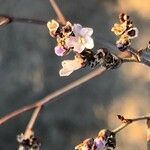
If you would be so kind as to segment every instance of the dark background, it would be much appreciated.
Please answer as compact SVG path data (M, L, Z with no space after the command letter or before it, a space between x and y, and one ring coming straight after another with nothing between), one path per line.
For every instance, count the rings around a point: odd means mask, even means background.
M56 150L70 150L84 139L90 137L94 137L101 128L108 128L112 129L116 127L120 124L116 117L117 113L130 117L146 114L150 111L150 71L148 67L140 64L124 64L121 68L106 73L84 84L57 98L58 101L44 106L34 127L36 134L42 141L42 149L45 150L51 149ZM85 74L91 71L90 68L78 70L68 77L60 77L58 73L61 66L61 61L66 58L57 57L53 50L56 43L48 34L48 29L44 26L29 24L13 23L4 28L0 28L0 117L23 106L34 102L50 93L79 78ZM106 42L115 43L115 36L110 31L113 24L118 18L119 11L127 12L134 21L136 26L140 29L139 39L135 39L132 46L136 48L144 48L150 38L150 16L150 0L117 0L59 0L57 1L65 16L73 23L79 23L85 26L94 28L94 36L97 47L102 47L110 48L114 47ZM12 16L48 20L55 18L55 14L48 0L0 0L0 13ZM0 150L17 149L16 135L24 131L26 126L30 118L32 111L20 115L0 126ZM117 149L126 150L131 150L135 149L142 150L146 149L146 127L144 122L132 125L117 135Z

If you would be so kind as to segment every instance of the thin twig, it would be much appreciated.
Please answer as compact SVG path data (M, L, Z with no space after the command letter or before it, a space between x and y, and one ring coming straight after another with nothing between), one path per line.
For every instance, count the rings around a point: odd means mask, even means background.
M34 124L35 124L35 122L40 111L43 104L42 103L36 107L27 126L25 131L24 136L25 139L30 138L30 137L33 133L32 129ZM50 0L50 2L57 16L59 21L61 24L65 24L66 22L65 18L62 13L57 4L54 0ZM12 20L10 21L23 22L32 23L37 24L46 25L47 22L45 21L33 20L29 19L15 18L14 17L10 19ZM21 147L22 146L19 146L19 150Z
M118 127L112 130L112 132L116 134L122 130L130 124L128 123L124 123L122 124Z
M36 19L24 18L10 17L12 18L10 18L12 22L17 22L24 23L28 23L42 25L46 25L47 23L47 21L43 20Z
M22 113L30 110L39 106L41 106L49 102L53 102L53 99L61 95L78 86L86 82L95 77L100 75L106 71L106 69L104 68L99 68L95 70L86 75L75 81L54 92L42 99L34 103L23 107L15 111L8 114L0 119L0 125L4 123L10 119Z
M61 11L59 7L55 1L56 0L49 0L49 1L55 12L58 18L58 22L59 22L63 25L67 24L66 23L66 19Z
M118 117L122 122L122 124L118 127L115 129L111 131L116 134L117 133L119 132L132 123L137 121L146 120L150 119L150 115L142 116L130 119L127 119L122 116L118 115Z
M39 106L37 107L36 107L34 111L28 124L27 125L24 135L24 139L28 139L34 134L33 129L32 129L34 125L39 113L41 109L41 107ZM20 145L18 149L19 150L23 150L23 147Z
M23 23L27 23L31 24L42 25L46 26L47 22L48 21L36 19L26 18L20 18L12 16L4 15L0 15L0 26L5 26L11 23L16 23L14 22Z
M37 106L39 107L36 107L34 111L28 124L25 131L24 135L25 139L29 138L30 136L31 131L32 132L33 125L34 125L39 113L41 109L41 106Z

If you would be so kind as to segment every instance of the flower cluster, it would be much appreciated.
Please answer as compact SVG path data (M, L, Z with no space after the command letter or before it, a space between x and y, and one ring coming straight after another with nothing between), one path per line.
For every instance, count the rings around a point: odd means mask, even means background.
M21 134L17 136L17 140L19 144L21 150L40 150L41 144L38 140L34 135L34 134L33 132L29 138L25 138L23 133L21 133Z
M66 22L66 24L62 26L56 21L52 20L47 23L47 26L49 30L50 35L54 38L56 38L57 44L55 48L55 54L59 56L63 56L68 54L72 51L75 55L73 60L65 60L61 62L62 67L59 72L60 76L69 76L73 71L77 70L86 66L94 67L98 65L106 68L107 69L113 69L117 67L121 64L121 59L107 50L108 49L102 48L96 51L95 53L93 50L94 46L94 42L92 38L93 30L92 28L84 27L83 27L79 24L73 24L73 26L70 22ZM119 50L124 51L130 46L131 42L131 40L138 36L138 30L135 26L134 28L132 22L126 14L120 14L119 18L120 22L115 24L112 30L118 37L119 35L119 39L116 43L117 46Z
M93 33L93 29L91 28L84 28L79 24L75 24L73 25L69 22L67 22L65 26L61 27L60 26L58 22L54 20L47 22L47 26L49 30L51 36L56 38L57 40L57 46L55 47L55 51L56 55L61 56L63 56L67 54L71 51L73 51L77 53L79 53L83 52L86 48L88 49L92 49L94 46L94 42L91 36Z
M93 30L92 28L85 27L85 28L83 27L79 24L75 24L73 25L69 22L65 23L67 24L63 26L60 26L58 22L54 20L52 20L47 23L47 26L49 30L50 35L57 40L57 45L55 48L55 54L59 56L63 56L66 55L72 51L75 53L74 59L72 60L64 60L62 63L62 68L59 72L60 76L69 76L72 72L85 66L84 60L81 56L82 53L88 49L92 50L91 49L94 47L94 42L92 38Z
M113 150L116 146L116 141L114 133L108 130L105 129L101 130L98 134L98 136L94 138L90 138L85 140L80 144L75 147L75 150Z
M137 37L138 35L138 29L135 27L134 27L132 22L129 17L130 16L126 16L128 15L122 13L122 14L119 15L119 23L115 23L111 30L116 36L119 36L119 38L116 42L116 44L117 48L121 51L123 51L127 50L127 49L131 44L131 40Z

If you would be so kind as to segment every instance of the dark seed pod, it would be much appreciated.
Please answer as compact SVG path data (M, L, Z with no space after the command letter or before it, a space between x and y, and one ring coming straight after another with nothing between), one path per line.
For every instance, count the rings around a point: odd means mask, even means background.
M111 150L115 149L116 145L116 141L115 134L109 130L107 129L103 129L99 131L101 132L98 133L98 137L100 137L104 139L106 143L105 145L106 149L107 150Z
M107 150L111 149L109 150L114 149L115 149L116 145L116 141L115 134L111 132L109 136L108 136L106 140L106 144Z
M117 43L116 45L118 49L119 50L123 52L127 50L129 46L130 45L126 44Z
M129 20L129 16L123 13L122 12L119 16L119 19L121 23L125 22L125 21Z
M86 50L81 53L81 56L84 61L85 66L87 65L91 67L92 68L96 67L98 65L105 67L108 69L113 69L117 67L121 64L121 60L115 55L109 52L107 49L104 48L102 49L97 50L97 51L96 55L92 50Z
M91 66L91 63L95 61L95 56L94 58L95 53L91 50L89 49L84 50L81 54L80 52L81 57L84 61L85 66L88 66L86 65Z
M150 48L150 40L147 47L148 47L149 50Z
M99 49L97 52L97 56L99 54L103 55L101 59L99 61L100 65L104 67L106 67L106 69L114 69L118 67L119 65L120 67L121 61L122 60L115 55L111 53L106 49L102 48L104 49Z
M21 146L23 150L40 150L41 144L37 138L35 137L33 136L35 135L31 135L29 138L25 139L24 140L24 135L22 134L17 136L17 140L19 144L19 146Z

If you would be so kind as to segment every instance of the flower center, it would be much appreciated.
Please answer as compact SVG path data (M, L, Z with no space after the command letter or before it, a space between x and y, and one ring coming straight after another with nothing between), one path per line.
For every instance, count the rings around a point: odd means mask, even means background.
M78 43L80 44L84 44L85 42L85 40L81 35L78 39Z

